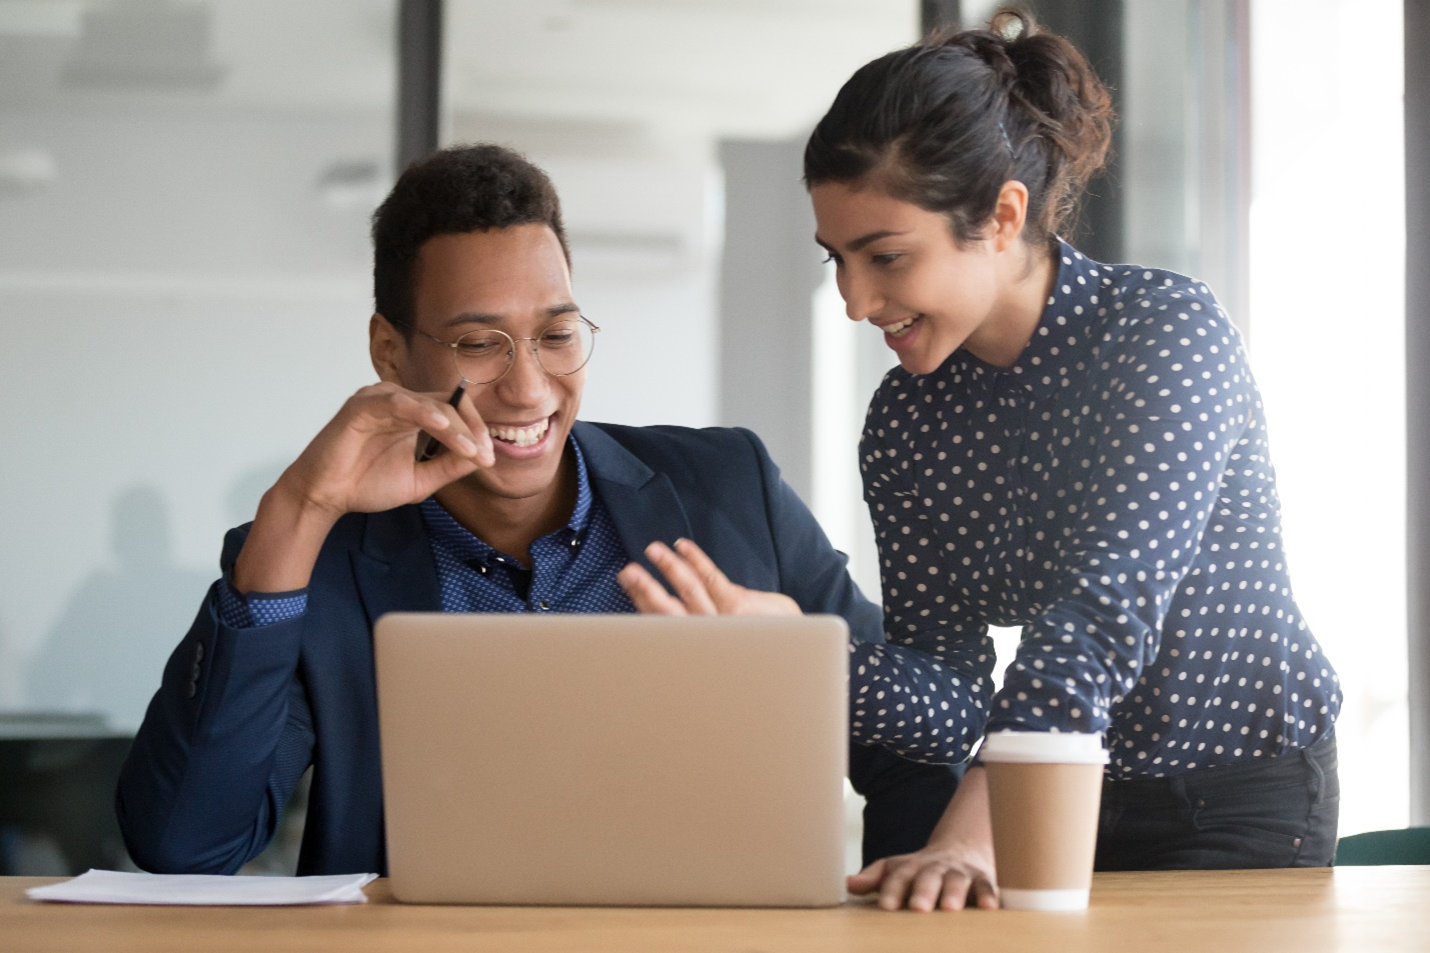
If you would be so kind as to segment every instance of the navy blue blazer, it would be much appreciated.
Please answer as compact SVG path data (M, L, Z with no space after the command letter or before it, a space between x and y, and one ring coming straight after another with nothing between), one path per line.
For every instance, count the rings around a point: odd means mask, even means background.
M289 796L310 763L314 767L298 873L327 874L386 870L372 635L373 621L388 611L439 611L438 577L418 507L406 506L380 513L347 515L331 530L311 577L307 610L300 617L256 629L232 630L221 623L212 588L187 635L173 652L121 774L116 801L120 825L133 860L150 871L232 873L267 846ZM841 614L857 639L883 641L881 611L860 596L838 554L753 434L742 430L619 426L578 422L572 431L584 454L592 483L612 517L627 552L639 558L650 541L688 537L700 544L736 583L789 595L806 611ZM956 785L958 769L907 762L882 749L851 745L850 780L867 797L865 860L922 846ZM246 539L247 526L228 532L220 562L227 575Z

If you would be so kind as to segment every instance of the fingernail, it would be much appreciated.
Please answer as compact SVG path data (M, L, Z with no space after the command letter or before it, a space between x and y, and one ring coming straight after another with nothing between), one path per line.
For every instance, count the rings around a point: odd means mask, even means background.
M478 448L468 437L459 435L456 442L464 455L469 456L475 456Z

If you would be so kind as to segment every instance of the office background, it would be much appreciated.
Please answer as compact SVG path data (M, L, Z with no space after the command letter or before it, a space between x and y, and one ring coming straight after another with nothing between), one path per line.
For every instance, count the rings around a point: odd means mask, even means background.
M364 326L371 309L367 220L402 160L433 142L496 140L522 148L551 173L565 201L578 302L604 329L585 396L587 419L755 427L875 596L878 576L853 453L866 400L891 358L876 334L850 323L810 238L814 226L797 179L803 139L849 73L940 19L979 23L993 3L896 0L295 0L0 0L0 447L0 733L123 737L137 726L162 665L214 575L222 531L251 517L259 496L351 391L371 380ZM1050 0L1026 4L1082 45L1116 89L1122 116L1114 164L1084 214L1091 254L1172 268L1207 279L1247 334L1270 421L1298 599L1345 680L1343 832L1402 825L1412 816L1407 620L1405 204L1402 27L1416 6L1392 0ZM0 843L44 869L46 845L18 821ZM1017 633L999 635L1005 657Z

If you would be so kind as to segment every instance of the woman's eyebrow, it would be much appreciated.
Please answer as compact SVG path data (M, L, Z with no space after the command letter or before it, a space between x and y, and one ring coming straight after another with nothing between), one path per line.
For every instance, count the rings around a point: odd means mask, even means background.
M909 233L907 231L879 230L864 235L849 242L847 246L847 252L857 252L867 245L884 238L901 236ZM816 235L813 240L826 251L835 252L835 248Z

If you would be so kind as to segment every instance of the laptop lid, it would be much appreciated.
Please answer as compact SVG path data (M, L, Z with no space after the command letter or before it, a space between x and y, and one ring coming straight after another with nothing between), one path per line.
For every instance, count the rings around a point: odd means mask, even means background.
M843 900L843 781L847 768L847 626L841 617L669 617L630 615L386 614L374 627L389 875L398 900L427 903L772 906L830 906Z

